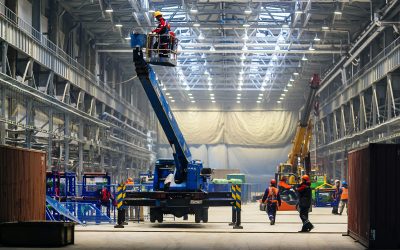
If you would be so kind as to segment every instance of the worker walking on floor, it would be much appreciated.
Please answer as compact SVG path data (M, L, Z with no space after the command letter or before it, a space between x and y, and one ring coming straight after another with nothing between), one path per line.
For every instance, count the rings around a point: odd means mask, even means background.
M277 211L279 206L281 206L281 201L279 193L279 191L276 186L276 184L277 184L275 179L271 179L270 186L266 189L262 199L262 203L267 203L267 212L270 222L271 226L275 224L276 214Z
M345 206L346 206L346 212L347 214L348 204L348 186L345 180L344 182L343 180L341 190L340 201L339 216L340 214L341 216Z
M303 224L302 229L298 232L309 232L314 228L313 224L309 221L308 216L309 210L311 206L312 199L312 195L310 177L307 175L303 175L301 179L301 181L302 181L300 185L297 189L297 191L299 195L299 201L298 205L301 221L302 219Z
M341 192L340 186L340 182L339 180L335 180L335 191L332 198L334 198L333 199L332 214L338 215L338 208L340 200L340 190Z

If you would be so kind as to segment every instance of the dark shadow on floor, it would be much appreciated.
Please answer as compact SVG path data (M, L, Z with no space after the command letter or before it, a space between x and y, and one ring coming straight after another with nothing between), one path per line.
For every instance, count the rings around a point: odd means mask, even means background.
M152 225L152 228L185 228L194 229L199 228L203 228L205 227L201 224L192 224L170 223L167 223L163 224L156 224Z

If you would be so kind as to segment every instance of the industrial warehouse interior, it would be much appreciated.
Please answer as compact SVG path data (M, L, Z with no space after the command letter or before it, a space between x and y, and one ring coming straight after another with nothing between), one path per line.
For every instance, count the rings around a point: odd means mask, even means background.
M400 200L398 183L400 170L400 1L392 0L0 0L0 249L54 248L79 249L400 249Z

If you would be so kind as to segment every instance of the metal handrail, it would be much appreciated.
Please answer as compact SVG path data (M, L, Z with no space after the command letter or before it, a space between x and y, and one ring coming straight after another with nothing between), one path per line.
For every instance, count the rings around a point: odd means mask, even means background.
M36 42L49 51L55 56L63 61L83 76L95 84L95 85L100 86L110 93L114 96L118 96L115 90L106 85L104 82L97 78L95 74L94 74L88 70L81 64L74 59L63 50L51 41L44 35L22 19L15 13L7 7L6 7L4 3L0 3L0 17L8 22L23 32ZM126 100L120 99L120 101L128 105L130 105Z
M330 102L334 98L336 94L340 92L344 89L353 84L356 82L355 80L362 76L366 71L370 69L381 60L385 58L391 54L400 44L400 37L387 46L370 61L354 74L351 78L347 79L346 84L340 86L340 87L336 88L334 92L330 93L328 97L326 98L327 102L326 103Z

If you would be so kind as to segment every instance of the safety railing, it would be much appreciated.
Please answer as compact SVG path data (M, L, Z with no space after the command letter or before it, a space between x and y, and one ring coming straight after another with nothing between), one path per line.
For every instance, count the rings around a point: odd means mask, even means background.
M177 57L177 51L179 40L174 36L169 34L163 35L153 34L149 34L148 36L147 34L146 51L146 55L148 59L155 57L165 57L176 61Z
M395 49L400 45L400 37L399 37L386 47L379 53L369 62L365 65L350 78L347 80L346 84L350 84L368 70L374 65L382 59L386 57L388 55Z
M28 23L21 18L15 13L4 5L4 3L0 2L0 19L4 19L11 25L17 28L38 44L45 49L50 52L51 55L56 57L65 63L68 64L69 68L74 70L92 83L100 87L112 95L116 97L118 96L117 92L102 81L94 74L87 69L75 59L70 56L66 52L51 41L44 35L33 27ZM131 105L126 100L120 99L118 100L127 105Z

